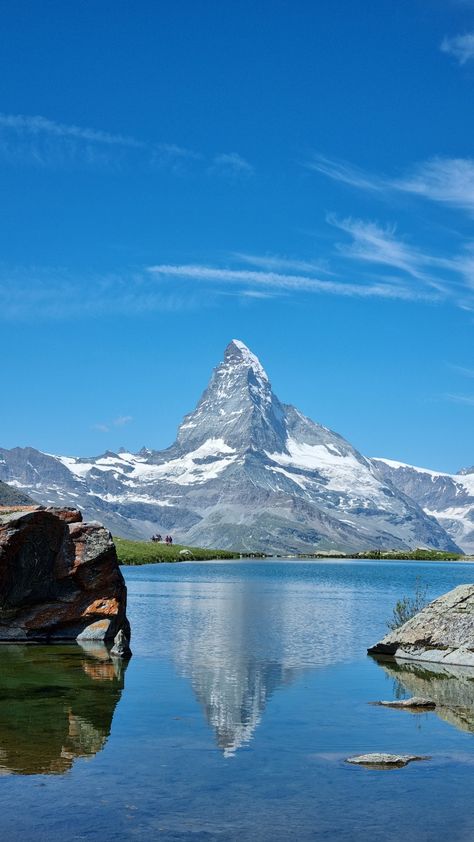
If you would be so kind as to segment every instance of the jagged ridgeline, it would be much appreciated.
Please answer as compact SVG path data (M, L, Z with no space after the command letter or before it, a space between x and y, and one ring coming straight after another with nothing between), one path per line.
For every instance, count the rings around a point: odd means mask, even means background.
M41 503L81 507L87 519L100 519L118 536L145 539L155 532L171 533L180 544L280 553L331 550L351 552L382 548L404 549L425 546L456 552L459 548L454 540L436 520L385 475L379 463L366 458L338 434L310 420L292 406L280 402L260 361L240 340L232 340L226 348L222 362L216 367L196 409L184 418L173 446L161 451L142 449L139 453L109 452L94 458L51 456L28 447L0 451L0 477L26 492Z

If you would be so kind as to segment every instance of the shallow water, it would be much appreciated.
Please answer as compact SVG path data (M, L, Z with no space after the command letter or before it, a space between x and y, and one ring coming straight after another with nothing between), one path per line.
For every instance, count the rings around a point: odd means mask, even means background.
M0 838L7 840L150 840L154 839L343 840L474 840L474 818L470 803L474 777L474 675L377 664L364 653L383 634L395 600L412 591L417 576L430 584L430 598L473 578L474 568L466 564L347 562L262 562L165 564L126 569L134 656L125 671L99 647L0 647ZM344 764L347 755L378 751L430 755L432 760L391 771L369 770ZM433 712L418 714L368 705L373 700L414 694L432 695L440 706Z

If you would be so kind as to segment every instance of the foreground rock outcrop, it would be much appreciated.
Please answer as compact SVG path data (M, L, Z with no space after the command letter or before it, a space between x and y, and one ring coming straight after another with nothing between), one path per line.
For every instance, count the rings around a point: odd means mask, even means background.
M113 640L121 631L128 645L130 629L126 614L126 585L118 564L115 548L110 533L97 522L84 523L78 510L37 507L31 510L0 515L0 641L82 641Z
M429 662L449 665L474 666L474 584L459 586L428 605L411 619L368 650L369 654L377 656L392 656L398 660Z

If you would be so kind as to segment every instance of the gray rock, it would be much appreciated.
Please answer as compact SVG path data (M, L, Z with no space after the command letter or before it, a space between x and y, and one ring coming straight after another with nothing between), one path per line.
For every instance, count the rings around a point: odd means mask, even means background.
M376 705L394 708L407 709L412 710L416 709L420 710L433 709L436 707L436 703L430 699L415 696L407 699L387 701L385 700L379 701L375 703Z
M128 659L132 656L132 653L129 645L129 641L122 628L117 634L114 639L114 645L111 650L110 654L114 657L118 657Z
M397 754L379 753L370 753L347 758L346 762L351 764L363 766L374 769L378 769L401 768L414 761L428 760L430 758L426 756L413 755L407 754L401 755Z
M474 584L459 586L431 603L399 628L391 632L378 643L368 650L369 654L377 656L392 656L398 660L428 662L464 666L474 666Z

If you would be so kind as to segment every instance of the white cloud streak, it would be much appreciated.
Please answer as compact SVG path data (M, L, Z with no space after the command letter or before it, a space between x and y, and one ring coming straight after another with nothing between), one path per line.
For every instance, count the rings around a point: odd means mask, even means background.
M94 423L91 428L103 433L109 433L114 428L122 427L128 424L133 421L133 417L128 415L124 416L120 416L116 418L109 422L103 423Z
M474 379L474 369L460 365L450 364L449 367L454 371L458 373L467 378Z
M197 264L174 265L162 264L149 267L148 271L155 277L169 280L173 278L197 282L209 282L215 284L236 284L249 288L263 288L300 292L323 293L348 297L368 298L373 297L392 299L412 300L429 297L402 285L375 282L364 284L349 283L342 281L331 281L318 279L304 275L286 274L269 271L258 271L243 269L230 269Z
M130 136L54 121L40 115L0 114L0 154L6 161L16 164L28 163L46 167L114 165L121 164L130 156L135 156L143 164L156 169L166 168L180 174L188 166L201 166L204 172L223 176L253 174L253 167L236 152L225 153L215 156L210 165L202 154L175 144L165 143L153 143Z
M117 134L113 134L103 131L55 122L39 115L30 116L26 115L10 115L0 112L0 128L13 130L20 133L26 133L32 135L39 135L46 134L61 138L67 137L90 142L116 146L123 146L135 148L146 148L147 144L134 138Z
M436 202L443 203L474 212L474 160L461 158L435 158L416 167L412 173L401 179L392 181L391 185L394 189L424 197Z
M318 262L287 258L276 255L257 255L239 252L235 252L232 256L241 262L253 266L266 269L278 271L282 270L287 271L302 272L312 274L322 273L331 275L334 274L325 264L322 260Z
M442 52L449 54L455 57L460 65L464 65L468 62L474 59L474 34L473 32L451 37L446 37L441 44L440 48Z
M254 174L254 168L249 162L236 152L222 153L215 156L209 169L210 173L217 173L224 176L232 178L247 177Z
M320 156L316 156L304 166L309 169L320 173L339 183L343 183L358 189L381 194L400 192L415 195L435 202L442 203L473 212L474 208L474 158L448 158L436 157L420 164L404 176L396 178L365 172L345 162L333 161Z
M453 394L449 393L443 396L445 400L455 403L463 405L472 406L474 407L474 395Z

